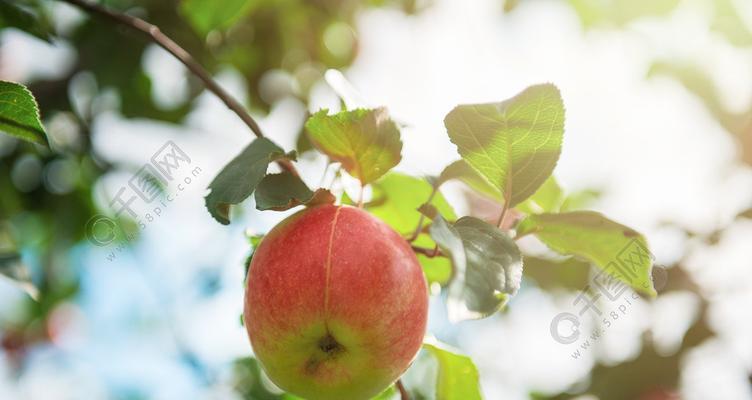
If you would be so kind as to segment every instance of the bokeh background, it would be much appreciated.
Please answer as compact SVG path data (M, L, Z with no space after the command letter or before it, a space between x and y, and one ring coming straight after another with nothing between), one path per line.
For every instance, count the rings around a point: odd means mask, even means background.
M403 127L403 160L396 170L415 175L434 175L459 156L444 132L443 117L456 104L504 100L534 83L553 82L560 88L567 109L564 148L554 176L580 202L644 233L663 272L660 296L654 300L637 299L602 336L585 349L553 341L549 326L555 314L573 309L573 301L587 283L588 268L572 260L552 259L532 237L519 243L530 257L521 289L502 313L484 320L449 324L441 298L433 297L429 324L432 334L474 358L480 372L482 389L487 399L567 398L634 399L752 399L752 3L746 0L409 0L229 1L219 8L206 1L107 0L106 5L149 19L192 53L224 87L248 106L266 133L284 148L300 150L299 168L311 187L332 177L323 176L326 160L312 152L301 133L306 115L323 107L386 106ZM172 57L140 36L54 0L19 2L45 23L32 30L11 19L0 20L0 79L26 83L38 100L51 141L52 151L0 136L0 399L264 399L280 397L256 366L241 320L244 264L252 249L248 237L267 230L287 214L256 211L249 199L229 227L216 224L204 207L203 197L213 176L253 138L247 128ZM112 198L168 140L180 147L201 171L153 221L120 220L132 234L101 247L87 239L87 222L96 214L113 215ZM459 214L489 215L499 211L457 184L443 191ZM419 398L431 398L432 365L422 357L405 377L406 386ZM143 216L156 206L143 204ZM349 190L347 181L334 190Z

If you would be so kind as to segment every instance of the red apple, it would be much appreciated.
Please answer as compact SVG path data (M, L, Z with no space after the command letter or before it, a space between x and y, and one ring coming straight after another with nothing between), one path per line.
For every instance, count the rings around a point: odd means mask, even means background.
M347 206L322 205L299 212L284 220L269 232L256 249L248 272L244 312L245 324L256 356L271 380L281 388L293 394L309 399L368 399L382 392L407 369L420 348L426 328L428 301L427 285L419 263L409 244L397 233L384 223L363 210Z

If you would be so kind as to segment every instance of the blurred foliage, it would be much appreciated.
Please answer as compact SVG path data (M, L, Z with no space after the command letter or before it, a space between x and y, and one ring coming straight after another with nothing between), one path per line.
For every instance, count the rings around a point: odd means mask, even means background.
M263 4L265 1L232 0L226 1L216 1L210 2L199 0L185 0L180 3L180 10L187 20L200 35L205 36L214 30L226 30L248 14L252 10L256 7Z
M113 108L126 117L145 118L180 124L203 89L199 81L189 76L187 95L166 106L155 101L152 78L145 69L145 52L152 44L142 35L96 17L75 18L65 23L53 23L60 3L50 0L0 0L0 32L13 27L43 41L58 40L75 48L75 59L69 69L60 71L54 78L34 78L24 83L36 97L50 140L50 150L0 134L0 235L3 239L0 272L14 279L32 293L38 289L37 301L28 298L18 319L0 321L0 341L6 353L21 357L34 342L49 340L53 331L47 328L50 315L59 304L73 298L78 292L80 268L70 251L86 238L87 221L100 211L94 204L92 191L101 175L110 170L129 167L109 164L92 151L90 140L90 126L103 110ZM353 27L356 13L365 7L396 7L417 12L416 2L410 0L366 1L349 0L305 1L235 1L232 7L225 2L194 1L108 0L106 6L134 14L154 24L188 51L213 74L231 67L247 80L248 96L251 108L264 112L282 96L294 96L306 104L310 89L320 78L326 68L346 67L357 55L357 35ZM118 241L127 246L127 234L118 233ZM13 59L0 59L0 81L4 63L12 63ZM133 227L133 221L120 221L126 228Z
M5 223L0 223L0 274L10 279L15 284L28 293L32 299L38 299L38 290L33 284L27 268L21 261L21 256L15 243L11 235L9 224Z
M568 0L570 4L577 13L585 28L601 26L606 26L621 27L639 18L650 16L664 16L670 13L680 2L680 0Z
M698 294L703 292L692 280L680 263L665 270L669 276L663 277L667 285L660 293L679 291L697 293L701 303L697 318L687 331L679 348L670 354L657 353L649 333L644 336L641 353L634 358L615 365L602 363L596 365L587 379L575 385L571 392L558 395L530 394L534 399L562 399L579 398L584 394L610 399L672 400L679 398L680 371L685 355L715 335L708 323L708 300ZM752 110L732 111L724 102L715 79L703 65L704 60L700 57L688 60L656 59L648 72L649 78L664 77L675 79L704 104L710 114L737 142L742 162L752 165ZM658 19L668 17L683 1L673 0L568 0L585 29L601 28L626 29L632 22L645 18ZM587 284L591 266L572 257L561 260L525 256L525 276L533 279L542 289L579 291ZM733 0L711 0L702 4L709 6L710 15L708 27L731 45L742 47L752 47L752 28L741 16ZM582 191L565 201L561 211L578 209L600 196L598 191ZM690 237L707 246L715 246L726 227L721 227L712 232L700 234L680 227ZM527 2L522 0L506 0L504 9L508 12ZM752 218L752 212L748 209L739 212L737 218Z
M524 273L526 277L532 278L539 287L547 291L564 290L576 291L581 290L587 286L591 268L588 262L579 260L573 257L567 258L563 260L556 260L539 257L526 256L524 266Z
M731 111L723 102L715 82L708 72L697 63L685 63L674 61L665 61L659 60L654 62L648 73L648 77L667 77L672 78L679 82L691 93L701 100L709 112L729 134L733 136L738 146L741 160L747 164L752 166L752 108L742 112Z
M0 27L11 27L19 29L48 42L52 40L51 33L51 24L42 10L37 7L28 7L22 2L7 0L0 0Z
M648 78L666 78L673 79L684 87L690 93L702 102L711 116L718 121L719 125L732 136L737 145L740 161L748 165L752 165L752 108L740 111L733 110L725 103L715 78L704 65L704 60L700 57L680 60L668 59L656 59L648 71ZM752 29L741 17L731 0L715 0L711 3L715 6L710 28L721 34L723 38L733 45L749 48L752 44ZM721 227L709 233L699 233L670 222L666 225L676 227L690 238L699 239L699 243L711 246L717 245L726 227ZM738 211L736 218L750 218L752 209ZM691 347L684 342L682 352ZM668 387L676 387L677 382L669 382ZM669 271L681 271L678 267ZM698 291L696 285L691 285L694 289ZM703 318L706 307L703 307ZM684 278L681 282L688 281Z
M584 29L602 28L623 29L633 22L646 18L663 18L667 17L686 1L680 0L566 0L569 5L579 18ZM709 6L710 15L709 28L716 32L731 44L738 46L752 46L752 29L740 15L734 0L707 0L696 3ZM505 12L511 12L529 0L504 0L504 8Z
M627 400L674 400L680 398L678 390L683 356L715 335L708 322L708 302L700 296L699 310L695 319L683 334L680 347L669 353L657 351L649 334L643 336L641 345L642 349L636 357L614 365L602 362L595 365L584 387L578 385L570 392L552 396L538 394L536 398L541 399L559 400L580 398L585 393L602 399ZM698 290L697 286L685 271L680 263L667 269L669 275L665 278L667 285L659 292L663 294L676 291L683 292Z
M715 10L714 16L711 24L711 28L725 37L728 42L737 46L752 46L752 30L740 15L736 5L734 4L734 0L714 0Z

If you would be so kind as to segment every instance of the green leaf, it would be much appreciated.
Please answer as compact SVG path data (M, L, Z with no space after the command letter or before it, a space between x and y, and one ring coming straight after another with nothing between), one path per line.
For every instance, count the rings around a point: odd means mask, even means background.
M515 294L520 286L522 274L522 257L515 243L501 230L474 217L462 217L452 227L441 218L436 219L430 229L430 235L452 262L453 276L448 289L447 307L450 321L455 322L468 319L484 318L494 313L502 307L510 296Z
M510 296L516 294L520 286L523 267L521 254L514 241L506 234L494 226L473 217L463 217L453 225L462 239L467 261L467 268L462 299L467 311L456 315L464 318L476 318L488 316L500 309Z
M547 212L558 212L562 206L565 200L564 192L552 174L532 196L516 207L520 211L524 212L528 214Z
M478 193L498 202L503 202L504 198L502 192L493 186L464 160L459 160L452 163L445 168L440 175L437 182L437 187L450 180L458 179L467 185Z
M315 191L311 191L301 179L301 178L289 172L278 173L265 176L258 185L255 194L256 208L259 210L267 210L284 211L299 205L314 205L328 203L334 203L335 199L331 192L325 189L319 189Z
M552 172L559 158L564 130L564 109L559 90L553 84L542 84L529 87L514 97L499 103L495 103L457 106L445 117L445 123L450 139L458 148L460 154L464 160L502 194L508 207L512 207L534 194Z
M297 135L295 149L298 154L303 154L308 151L315 150L306 132L305 126L301 126L301 128Z
M584 190L566 195L552 174L531 197L516 206L518 210L529 214L547 212L569 211L581 208L591 203L600 196L600 192L593 190ZM490 199L503 202L503 196L500 191L492 186L463 160L458 160L446 167L438 178L437 185L441 185L449 180L458 179L480 194Z
M309 201L313 197L313 193L299 177L287 172L282 173L267 175L261 180L256 189L255 194L256 208L261 211L272 209L278 211L286 210Z
M267 138L260 138L255 140L228 164L222 170L214 179L209 186L210 192L205 198L206 206L212 216L219 222L225 225L229 224L229 205L238 204L251 195L266 174L268 164L282 158L294 159L294 153L285 154L282 149Z
M345 111L329 116L327 110L322 110L316 113L308 119L305 125L310 139L314 146L333 160L340 162L345 170L364 184L370 183L376 180L398 164L401 159L402 144L398 127L389 117L385 107L376 109L358 109L351 111Z
M4 28L11 27L19 29L38 38L51 43L52 37L50 33L51 29L51 25L45 14L42 12L41 7L33 7L33 4L29 4L27 8L6 0L0 0L0 28Z
M611 276L639 291L650 296L656 296L651 277L652 259L645 238L633 229L610 220L601 214L590 211L576 211L559 214L541 214L528 216L518 227L518 236L532 233L553 250L562 254L578 256L591 262Z
M453 299L451 303L453 308L449 311L451 316L454 311L455 300L463 295L465 276L466 276L467 262L464 246L460 235L454 227L448 223L439 215L434 221L429 230L431 238L436 244L445 256L450 259L452 269L450 279L449 296Z
M589 189L584 189L567 195L559 210L560 212L580 210L587 207L600 198L602 194L599 190Z
M470 357L460 354L444 345L432 340L424 343L423 347L437 359L439 367L437 380L436 395L436 400L477 400L482 399L478 370Z
M261 0L229 0L217 1L195 0L183 0L180 4L180 11L188 20L194 29L200 34L205 35L211 31L217 29L223 30L229 28L260 4Z
M426 180L395 172L390 172L375 183L374 188L376 195L374 201L367 205L368 211L385 222L398 232L404 235L410 235L416 227L420 216L418 208L428 201L433 188ZM450 220L456 219L454 211L440 192L436 192L430 203L441 215Z
M31 142L46 146L48 145L46 133L41 123L38 106L32 94L25 86L12 82L0 81L0 130L12 136Z
M563 260L555 260L530 256L526 255L524 259L524 274L526 279L532 278L539 287L547 291L559 290L563 289L575 291L581 291L586 288L590 275L591 266L589 262L573 257L568 257Z

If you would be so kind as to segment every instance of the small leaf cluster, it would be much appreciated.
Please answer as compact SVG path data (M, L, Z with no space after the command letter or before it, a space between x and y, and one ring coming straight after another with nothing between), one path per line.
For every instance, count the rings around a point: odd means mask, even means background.
M399 126L391 120L384 108L347 110L330 115L326 109L315 113L305 124L310 143L363 185L373 186L373 198L362 206L391 226L413 244L430 282L445 287L450 321L488 317L499 310L520 288L525 260L515 240L532 234L554 251L585 260L638 291L648 295L655 295L651 280L651 260L638 260L633 266L633 276L618 274L611 268L621 251L633 243L647 250L645 238L635 231L596 212L570 210L578 199L567 198L552 174L561 152L564 134L564 106L558 89L552 83L531 86L512 98L497 103L458 105L445 117L445 124L449 138L457 147L461 159L449 164L438 177L424 179L389 171L401 161L401 144ZM269 163L280 158L294 160L294 154L287 153L267 139L257 139L227 166L210 185L212 191L207 197L207 207L220 222L229 223L228 207L245 199L255 190L257 209L285 210L293 206L337 201L326 189L310 190L300 178L289 173L265 175ZM481 195L500 204L502 212L495 224L470 216L459 218L438 189L450 180L459 180ZM514 213L517 219L505 224L505 219Z
M212 216L219 222L226 225L230 223L230 206L241 202L255 192L256 207L260 210L270 210L283 211L299 205L309 205L335 201L332 196L327 190L311 191L300 177L290 172L284 172L277 174L267 174L269 164L275 161L283 159L293 162L296 158L296 152L286 153L277 145L267 138L263 137L253 141L222 169L209 185L210 192L205 199L206 206Z

